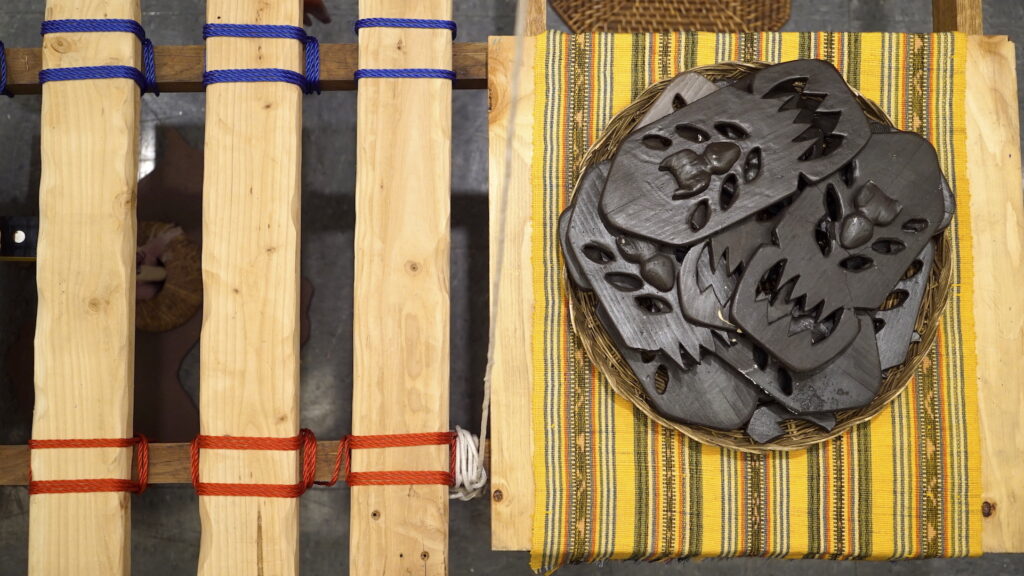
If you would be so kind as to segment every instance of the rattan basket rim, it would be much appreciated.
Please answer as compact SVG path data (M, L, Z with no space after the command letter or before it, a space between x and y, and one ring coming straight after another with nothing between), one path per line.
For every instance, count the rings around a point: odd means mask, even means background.
M742 430L723 431L702 426L685 425L670 421L658 414L649 403L638 380L616 349L614 344L598 320L595 295L582 291L570 281L562 264L561 279L567 288L570 320L573 330L573 337L578 338L586 354L596 365L617 394L626 398L652 420L702 443L743 452L760 453L803 449L836 437L877 415L897 396L905 390L917 367L925 358L937 335L939 322L951 287L951 233L948 229L935 244L934 261L915 327L921 337L919 341L912 342L904 363L887 371L877 396L867 407L837 412L837 425L829 432L803 421L787 421L782 424L785 434L772 442L761 444L755 442ZM579 175L589 166L610 159L618 145L635 126L646 111L671 80L667 79L650 86L632 103L614 117L580 162ZM761 62L726 62L691 69L713 81L737 78L769 64ZM865 112L872 120L893 126L892 122L880 107L851 87Z

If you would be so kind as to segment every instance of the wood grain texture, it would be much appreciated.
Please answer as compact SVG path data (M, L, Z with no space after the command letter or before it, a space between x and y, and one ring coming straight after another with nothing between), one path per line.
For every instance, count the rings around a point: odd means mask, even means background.
M526 550L530 548L534 505L532 411L533 362L532 358L533 293L531 216L532 212L531 170L532 166L534 99L534 41L524 41L518 76L514 82L517 39L510 37L492 37L489 42L489 152L490 278L501 276L500 294L491 293L491 307L497 306L491 389L491 412L492 455L490 460L492 499L492 548L496 550ZM517 94L512 94L513 83L517 84ZM504 237L500 236L504 217Z
M200 433L217 436L295 437L299 430L299 271L302 92L297 86L284 83L232 83L211 85L207 91L203 219L203 245L204 319L201 338L200 393ZM298 503L296 499L247 497L200 496L202 535L198 574L213 576L238 575L293 575L298 573ZM270 484L290 484L298 482L298 453L294 452L202 450L200 465L201 481ZM294 40L213 38L208 41L207 64L210 70L264 67L304 70L302 45ZM211 23L302 25L301 2L253 2L249 0L208 0L207 21Z
M1019 481L1024 474L1024 431L1019 422L1024 409L1024 382L1020 379L1024 368L1024 294L1019 284L1024 275L1024 210L1021 193L1021 170L1014 46L1004 37L976 37L968 38L966 93L967 125L968 176L972 193L971 210L974 268L974 303L982 451L982 499L994 507L982 526L982 548L984 552L1024 552L1024 485Z
M34 439L63 439L124 438L132 436L136 219L135 212L138 156L139 90L132 80L120 79L49 83L42 92L41 133L40 230L37 267L38 305L35 350L35 404L32 435ZM130 573L130 494L124 493L32 495L30 502L28 573L33 576L77 574L117 575ZM50 34L43 40L42 65L46 68L105 65L140 65L140 43L131 34ZM126 448L40 450L31 455L35 480L130 477L131 450ZM45 18L111 18L140 19L138 0L48 0Z
M449 291L451 108L451 81L437 79L361 79L358 92L354 317L353 435L362 435L448 431L449 427ZM359 486L351 489L350 573L362 575L438 575L447 573L448 497L446 485L420 486ZM359 32L359 68L423 68L452 69L451 33L446 30L371 28ZM358 450L353 455L352 472L376 470L447 470L447 448L439 446L394 449ZM360 0L359 17L451 19L451 0Z
M155 46L157 80L161 92L203 92L202 76L205 53L205 46ZM353 74L358 65L358 49L356 44L321 44L321 86L324 91L347 90L355 89ZM482 89L486 87L487 62L487 43L453 43L452 68L458 77L454 84L455 89ZM13 94L39 94L38 74L42 63L41 49L37 48L8 48L6 50L9 72L8 87Z
M983 33L982 0L932 0L933 30L937 32L957 31L974 35Z
M528 36L533 36L541 34L545 32L547 28L546 16L547 16L547 0L522 0L526 5L526 18L523 35Z

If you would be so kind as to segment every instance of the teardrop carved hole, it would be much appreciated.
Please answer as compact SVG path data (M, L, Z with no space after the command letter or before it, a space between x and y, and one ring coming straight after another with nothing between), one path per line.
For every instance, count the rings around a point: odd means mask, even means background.
M918 218L913 218L904 222L902 226L903 231L908 232L920 232L926 229L928 225L928 221L926 219Z
M636 303L639 308L648 314L655 315L666 314L672 311L671 305L664 299L657 296L646 295L648 296L639 296L635 298Z
M653 362L657 356L657 352L644 350L640 351L640 355L642 362L647 363Z
M860 255L852 255L842 260L839 264L840 267L852 272L861 272L871 268L874 263L872 259L868 257Z
M592 261L598 264L607 264L615 260L614 254L608 249L595 243L589 243L583 247L583 254Z
M761 149L758 147L754 147L748 154L745 160L743 172L744 180L747 184L753 181L761 174L762 156Z
M767 367L769 359L767 352L759 346L755 345L753 347L753 360L755 365L759 370L763 370Z
M678 136L689 141L696 143L703 143L710 139L708 133L701 129L689 124L680 124L675 127L675 130Z
M604 276L606 282L621 292L633 292L642 288L644 284L641 278L632 274L622 273L609 273Z
M857 179L858 172L858 168L856 160L853 160L842 168L840 174L841 179L846 187L852 188Z
M779 389L782 394L786 396L791 396L793 393L793 379L789 372L784 368L780 366L778 370L778 379Z
M883 311L890 310L903 306L909 298L910 294L907 290L899 289L894 289L886 298L879 310Z
M691 213L690 220L691 227L694 232L698 231L705 227L709 220L710 216L710 210L709 201L705 198L696 205Z
M669 379L667 368L663 365L659 365L655 374L654 383L655 391L660 395L665 394L668 385Z
M738 124L731 122L717 122L714 126L715 130L724 137L733 140L742 140L749 137L749 132Z
M884 319L878 318L874 318L872 319L874 331L877 335L884 328L886 324Z
M872 244L872 248L876 253L890 255L898 254L903 251L906 247L905 243L900 240L892 238L883 238L876 241Z
M667 150L672 144L671 139L665 136L657 134L649 134L642 137L642 144L649 149L659 151Z
M915 259L907 269L901 279L904 280L908 280L912 278L918 274L923 268L923 261Z
M827 218L833 222L838 222L843 219L842 202L839 194L834 185L828 184L826 188L825 201L825 206Z
M672 106L673 110L678 110L686 106L687 104L686 100L678 93L673 96L672 102Z
M831 232L832 230L831 222L827 217L823 217L818 223L815 229L815 239L820 251L822 255L828 257L832 252L834 247L834 243Z
M724 211L729 209L735 202L738 195L738 179L735 174L730 173L722 181L719 199L720 208Z

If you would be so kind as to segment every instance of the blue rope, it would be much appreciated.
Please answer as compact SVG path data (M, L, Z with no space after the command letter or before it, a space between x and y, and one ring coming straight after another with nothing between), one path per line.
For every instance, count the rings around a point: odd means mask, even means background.
M385 18L366 18L355 21L354 29L357 34L361 28L385 27L390 28L440 29L446 29L451 30L453 40L457 35L457 26L456 22L449 20L427 19Z
M286 69L253 69L237 70L240 74L231 74L234 70L215 70L204 73L204 85L226 82L284 82L296 84L307 94L315 93L320 95L320 51L318 39L307 34L302 27L283 25L213 24L206 24L203 28L203 40L215 37L284 39L293 39L302 42L305 50L305 76ZM295 82L296 77L301 78L302 82Z
M307 79L303 74L286 69L268 68L257 68L255 69L231 69L211 70L204 72L203 79L204 86L221 83L280 82L294 84L306 91L308 83Z
M124 78L132 79L138 84L142 94L149 92L159 97L156 76L154 46L146 36L144 29L138 22L128 19L64 19L44 21L41 26L41 35L60 33L121 32L134 34L141 42L144 73L130 66L101 66L49 69L40 72L40 84L53 81Z
M108 79L129 79L134 81L139 87L141 91L145 91L147 80L139 70L130 66L109 65L105 66L74 67L45 69L40 71L39 80L41 84L58 81Z
M5 52L5 48L3 42L0 42L0 95L5 95L9 97L14 97L7 89L7 68Z
M433 78L446 79L454 81L456 78L456 73L450 70L419 68L406 68L404 69L360 69L354 72L354 79L358 81L365 78Z

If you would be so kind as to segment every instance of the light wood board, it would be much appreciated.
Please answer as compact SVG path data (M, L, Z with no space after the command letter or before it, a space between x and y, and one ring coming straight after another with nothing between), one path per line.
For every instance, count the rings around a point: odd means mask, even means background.
M40 230L37 267L38 305L35 350L35 403L32 434L34 439L80 439L132 437L136 222L135 209L139 138L139 89L131 79L49 82L43 90L41 124ZM39 494L30 498L29 545L29 575L36 576L79 574L129 575L130 569L130 494L126 493ZM134 35L113 33L51 34L43 39L43 68L107 65L140 66L141 47ZM40 449L30 455L35 480L131 477L131 448ZM140 18L139 0L49 0L46 5L46 19Z
M1024 450L1024 379L1024 292L1020 286L1024 273L1024 208L1022 204L1020 148L1014 46L1004 37L969 37L966 87L968 175L972 197L971 206L974 270L974 298L982 452L982 495L991 514L982 522L982 543L984 552L1024 552Z
M299 280L301 128L302 90L287 83L233 83L213 85L207 88L203 221L204 319L201 338L200 393L200 433L215 436L295 437L299 428ZM205 496L199 498L202 529L199 565L200 576L298 574L298 501L284 498ZM203 482L292 484L298 482L298 456L297 452L202 450L199 473ZM257 68L269 67L304 72L303 47L296 40L212 38L207 43L208 69ZM207 21L212 23L302 25L301 2L253 2L249 0L208 0Z
M532 356L533 294L531 212L532 208L531 171L533 142L534 90L534 42L532 38L522 39L519 78L514 79L517 38L496 36L489 41L489 130L490 278L502 277L498 294L491 293L491 306L497 306L491 389L491 431L493 439L491 460L492 548L496 550L529 549L534 505L532 411L531 407L533 374ZM512 94L514 83L518 93Z
M977 340L979 397L982 445L983 500L991 506L982 528L983 552L1024 552L1024 502L1024 489L1018 480L1024 476L1024 428L1019 424L1024 405L1024 311L1024 292L1018 286L1024 275L1024 208L1022 204L1019 126L1013 45L1004 37L971 36L968 41L967 89L968 175L972 192L971 209L975 274L974 298ZM500 380L502 373L527 373L532 366L532 356L526 356L495 375L493 452L494 488L517 495L533 489L533 458L522 455L525 430L515 430L502 419L511 418L529 402L530 381ZM524 514L532 515L532 507L516 508L515 499L507 503L492 502L494 548L528 550L531 543L532 523L520 520ZM509 76L499 71L511 65L511 52L493 49L507 39L491 38L490 94L510 94ZM494 148L505 128L499 117L493 116L490 124L492 195L496 190L493 182L503 165L503 148ZM532 335L527 330L513 343L506 331L497 354L507 357L530 349ZM521 164L513 173L512 190L530 191L530 155L516 154ZM518 306L519 319L501 318L499 327L518 323L529 327L533 308ZM532 287L525 283L517 285L529 294L510 294L516 285L502 294L502 301L532 299ZM532 92L533 74L522 75L520 92ZM505 526L498 519L519 518ZM514 476L501 472L516 465ZM503 397L519 403L511 407ZM497 252L492 250L492 267Z
M449 431L449 308L451 104L452 85L448 79L361 79L358 92L354 317L353 435ZM440 485L360 486L351 488L350 573L362 575L446 575L448 560L448 487ZM367 27L359 33L359 66L368 69L417 68L452 69L452 35L450 31ZM446 446L355 450L351 471L446 470L449 462ZM452 19L452 0L360 0L359 17Z

